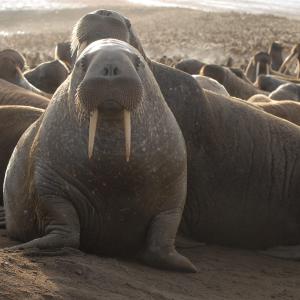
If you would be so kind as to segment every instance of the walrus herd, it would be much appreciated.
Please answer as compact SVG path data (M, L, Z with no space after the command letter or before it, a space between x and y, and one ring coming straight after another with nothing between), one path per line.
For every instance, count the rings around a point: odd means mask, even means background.
M264 254L287 259L300 260L300 86L298 82L300 74L300 45L295 45L285 60L283 55L284 47L278 42L274 42L268 52L259 52L250 59L246 70L225 66L208 64L192 59L185 60L174 68L154 61L148 57L129 19L117 12L102 9L87 14L76 23L69 42L57 43L54 60L25 71L26 62L23 56L13 49L6 49L0 52L0 177L4 195L0 197L0 227L5 227L9 237L21 242L9 250L22 250L45 255L60 255L63 249L77 248L89 253L108 256L132 256L153 267L184 272L195 272L196 268L189 259L179 254L175 248L177 234L196 243L200 242L262 250Z

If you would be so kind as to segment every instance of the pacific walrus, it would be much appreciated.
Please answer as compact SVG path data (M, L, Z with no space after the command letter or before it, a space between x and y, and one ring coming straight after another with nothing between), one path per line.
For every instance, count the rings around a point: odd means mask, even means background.
M50 95L47 95L38 89L28 82L28 80L24 77L23 72L25 65L25 58L18 52L12 49L7 49L0 51L0 79L2 79L31 91L44 96L50 98Z
M299 193L299 174L297 161L300 145L300 136L299 127L289 122L282 120L253 107L249 104L214 94L208 99L198 85L182 72L176 73L165 66L161 66L147 59L165 98L183 132L187 147L188 161L188 188L187 201L181 231L199 240L236 246L255 247L267 247L275 245L292 243L288 230L298 230L294 216L297 212ZM112 36L131 41L134 46L145 55L140 43L138 43L128 20L115 12L107 11L98 11L85 17L76 25L73 36L73 44L79 52L93 39L100 39L104 36ZM299 243L299 235L296 231L296 238L295 243ZM116 27L116 23L120 26L120 31ZM285 167L281 165L286 162Z
M249 99L252 96L256 94L267 94L266 92L262 91L257 88L252 84L245 81L234 74L230 69L217 65L205 65L201 70L200 74L206 76L210 77L216 80L223 85L231 96L239 98L245 100Z
M300 44L296 44L291 50L290 53L284 61L281 66L279 70L279 72L283 73L287 73L294 62L297 61L297 73L296 75L299 80L300 78Z
M276 71L278 71L283 62L282 54L283 50L283 46L278 42L276 41L271 44L271 45L268 52L270 56L271 60L271 68Z
M55 59L62 61L64 63L65 63L69 70L71 70L73 67L74 61L74 57L72 57L71 52L71 42L61 42L57 44L55 48Z
M177 69L185 72L191 75L196 75L200 73L201 68L206 64L196 59L184 59L176 64L175 67Z
M275 76L271 75L259 75L255 83L255 87L256 86L260 89L266 91L271 92L277 89L279 86L288 82L285 80L280 79Z
M195 80L197 81L201 88L205 90L209 90L218 94L226 96L229 96L229 94L223 85L222 85L217 81L209 77L198 75L192 75Z
M49 94L54 94L54 93L64 80L68 77L69 71L65 65L59 60L54 60L46 62L40 64L36 67L24 73L25 78L32 84L39 89Z
M269 97L274 100L287 100L285 99L296 101L300 101L300 84L288 83L281 85L275 90L271 93L270 93Z
M269 54L265 52L258 52L251 58L246 70L246 75L250 80L251 82L255 82L257 78L260 74L270 74L270 69L271 59Z
M17 105L30 106L44 109L48 107L49 101L48 99L44 97L26 89L22 88L4 80L0 79L0 105Z
M232 72L238 77L242 79L247 82L247 83L252 84L252 83L245 74L241 68L233 68L231 67L229 68L231 72Z
M299 126L300 124L300 103L298 102L286 100L279 101L273 100L268 97L264 95L255 95L248 100L248 102L252 103L257 106L263 109L264 111L281 118L291 122Z
M20 137L31 124L38 119L43 112L43 110L41 109L25 106L0 106L0 185L2 190L5 171L8 164L9 159ZM4 218L3 203L3 197L1 192L0 199L0 227L3 227L5 224Z
M20 140L9 163L4 184L4 203L7 216L7 232L10 237L25 242L16 248L20 249L33 248L43 249L67 247L79 247L85 251L102 255L126 255L141 252L140 256L144 262L152 266L180 271L195 271L194 267L188 259L177 253L174 246L174 241L184 206L186 194L186 153L184 139L173 115L166 104L152 73L140 53L131 46L118 40L108 39L94 42L81 53L71 75L58 90L44 114L26 133Z

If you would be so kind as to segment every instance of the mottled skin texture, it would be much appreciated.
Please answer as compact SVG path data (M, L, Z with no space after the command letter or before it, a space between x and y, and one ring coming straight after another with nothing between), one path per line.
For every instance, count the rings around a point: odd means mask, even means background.
M11 155L18 141L21 136L30 125L38 119L44 110L31 107L23 106L0 106L0 185L2 190L5 172ZM3 196L1 192L0 199L0 227L3 227L5 224L4 220L3 201Z
M0 105L15 105L30 106L44 109L48 107L49 101L48 99L44 97L26 89L20 87L1 79L0 80Z
M253 248L259 248L288 243L299 243L299 228L298 224L300 207L299 202L299 164L298 155L300 148L300 134L298 126L277 118L241 101L234 100L206 92L206 97L199 85L186 74L156 63L147 59L163 94L181 129L186 142L188 163L187 200L180 232L199 240L208 242ZM98 11L101 24L116 15L119 20L121 16L114 12ZM145 55L141 45L128 27L128 34L122 39L130 39L135 47ZM90 36L101 36L101 26L97 27L93 21L92 31L88 30L88 23L84 26ZM111 30L111 36L115 35L115 30ZM105 28L108 35L108 21ZM76 35L76 31L73 36L76 45ZM252 87L250 91L260 91ZM248 98L255 93L249 92Z
M49 94L54 94L57 89L61 84L68 76L69 72L65 64L58 60L55 60L43 63L42 63L33 69L28 71L24 73L25 78L32 84L39 89Z
M269 97L274 100L287 100L300 101L300 84L288 83L281 85L275 90L271 93L270 93Z
M26 242L17 248L36 248L78 247L85 251L102 255L133 255L139 253L143 262L156 267L184 271L196 271L189 260L177 253L174 247L174 241L186 198L186 153L184 140L174 117L166 104L153 76L144 60L137 50L125 43L115 40L102 40L91 44L80 56L70 78L58 89L42 118L31 127L18 143L7 170L4 188L4 200L7 217L7 230L10 237ZM87 154L89 115L95 109L99 109L101 129L98 124L93 155L90 160ZM123 108L131 112L132 136L130 161L126 163L124 149Z
M267 74L267 66L271 67L270 66L271 62L271 58L269 54L265 52L259 52L253 56L250 60L245 72L247 77L251 82L255 82L257 78L256 75L257 67L258 63L260 64L259 67L259 75L262 74Z
M269 49L269 53L271 60L271 66L273 70L278 71L283 62L282 54L283 50L283 46L278 42L274 41L276 42L273 42Z
M223 85L231 96L239 98L245 100L249 99L252 96L256 94L264 94L265 92L258 89L252 84L245 81L234 74L230 69L217 65L205 65L201 70L201 75L207 76L212 78L216 80Z
M0 79L14 84L38 94L45 96L50 98L50 96L45 94L41 91L31 84L27 80L22 73L26 64L25 59L20 53L12 49L6 49L1 51L0 52Z
M196 59L184 59L175 65L175 68L179 70L183 71L189 74L194 75L199 74L201 68L206 64Z

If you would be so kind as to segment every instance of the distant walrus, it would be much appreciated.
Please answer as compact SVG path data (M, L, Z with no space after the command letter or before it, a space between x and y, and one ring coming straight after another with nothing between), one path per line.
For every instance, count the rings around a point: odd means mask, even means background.
M61 42L57 44L55 48L55 59L62 61L64 63L65 63L69 70L71 70L73 67L74 61L74 57L72 57L71 52L71 43L69 42Z
M278 71L283 62L282 53L284 48L283 47L279 42L276 41L271 44L271 45L268 52L270 56L271 60L271 68L276 71Z
M192 75L193 77L198 83L202 89L211 91L224 96L230 96L229 94L223 85L222 85L217 81L209 77L198 75Z
M5 80L0 79L0 105L15 105L30 106L44 109L48 107L49 101L48 99L44 97L26 89L20 87Z
M266 92L262 91L257 88L252 84L245 81L234 74L230 69L217 65L205 65L201 70L200 75L208 76L216 80L223 85L231 96L239 98L245 100L249 99L252 96L256 94L267 94Z
M175 65L176 70L177 69L185 72L192 75L199 75L201 68L206 64L196 59L184 59Z
M128 44L117 40L108 39L94 42L81 53L71 75L59 89L50 103L42 118L32 125L19 142L9 163L4 184L4 201L7 218L7 231L9 236L26 243L16 246L17 249L35 248L42 249L72 247L100 255L131 255L141 252L140 256L144 262L152 266L180 271L194 272L195 268L188 259L176 252L174 242L186 198L186 153L184 139L173 115L166 104L151 71L139 52Z
M1 191L3 187L4 176L8 162L13 151L20 137L31 124L38 119L44 110L26 106L0 106L0 181ZM5 225L4 217L3 204L3 198L1 192L0 199L0 228Z
M23 72L25 65L25 58L18 52L12 49L7 49L0 51L0 79L6 80L6 81L14 84L29 90L37 94L50 98L50 95L47 95L38 89L28 82L28 80L24 77Z
M269 75L270 73L270 69L271 59L270 55L266 52L258 52L251 58L246 70L246 75L250 80L251 82L255 82L257 78L260 74L264 74Z
M205 95L194 79L188 75L161 65L147 59L166 100L182 130L187 145L188 165L188 178L187 199L181 231L186 234L199 240L229 245L256 248L269 247L274 245L299 243L299 230L294 214L298 213L298 200L300 195L299 178L300 174L297 159L300 148L300 130L298 126L270 115L242 101L234 100L207 91ZM91 40L103 37L118 35L119 38L128 40L145 55L141 45L134 33L129 21L118 13L101 10L83 17L76 25L73 36L74 49L81 52ZM285 249L282 256L291 257L290 253ZM295 239L291 238L295 232ZM118 30L117 24L122 29Z
M270 93L269 97L274 100L287 100L300 101L300 84L291 83L287 83L282 85L281 85L275 90L271 93Z
M54 60L46 62L40 64L36 67L24 73L25 78L32 84L39 89L49 94L54 94L57 89L66 78L68 77L69 71L63 62L59 60Z

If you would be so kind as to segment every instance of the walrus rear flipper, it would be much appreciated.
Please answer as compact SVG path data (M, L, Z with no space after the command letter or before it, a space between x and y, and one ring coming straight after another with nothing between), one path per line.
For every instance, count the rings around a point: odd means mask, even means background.
M0 206L0 228L5 228L5 214L4 207L2 206Z
M279 258L289 260L291 260L300 261L300 245L297 245L293 246L282 246L270 248L264 251L260 251L258 252L272 257Z

